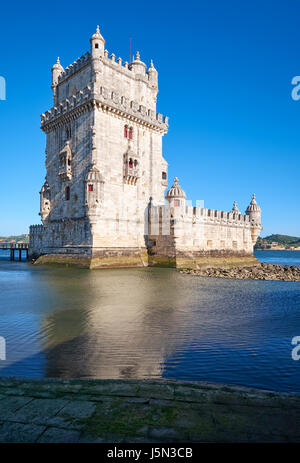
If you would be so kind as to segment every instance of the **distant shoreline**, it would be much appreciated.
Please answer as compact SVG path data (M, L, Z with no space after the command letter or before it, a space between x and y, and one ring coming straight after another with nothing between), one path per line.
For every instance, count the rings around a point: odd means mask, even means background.
M254 253L256 251L274 251L272 252L277 251L293 251L298 252L296 251L300 252L300 249L293 249L289 248L289 249L284 248L276 249L271 249L267 248L269 249L254 249Z

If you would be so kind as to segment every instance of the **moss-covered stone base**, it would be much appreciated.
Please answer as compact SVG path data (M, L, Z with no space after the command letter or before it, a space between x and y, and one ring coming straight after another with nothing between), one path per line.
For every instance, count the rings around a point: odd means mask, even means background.
M211 268L227 268L249 266L253 265L258 264L257 259L253 256L222 256L216 257L212 256L194 257L176 257L176 267L181 269L186 268L198 269Z
M257 259L253 256L232 255L228 256L221 255L217 256L208 255L204 256L184 255L175 256L148 255L146 250L109 250L94 251L92 256L85 254L48 254L40 256L35 262L35 266L44 264L51 265L62 265L68 267L75 267L91 269L104 268L114 268L141 267L145 266L169 268L190 269L221 268L227 268L249 266L258 264Z
M136 250L132 251L130 250L113 250L97 251L90 256L85 254L46 254L41 256L35 261L34 265L56 265L60 266L84 268L90 269L105 268L143 267L148 265L148 256L146 251L142 250Z

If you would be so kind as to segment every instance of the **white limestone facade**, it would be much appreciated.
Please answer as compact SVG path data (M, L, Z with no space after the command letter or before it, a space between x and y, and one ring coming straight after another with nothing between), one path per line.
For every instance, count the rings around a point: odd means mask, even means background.
M158 74L152 62L148 68L137 51L134 61L128 63L105 50L105 42L98 28L90 40L90 51L64 69L58 59L52 70L53 108L41 115L41 127L46 135L46 178L40 192L40 213L42 225L30 226L30 254L41 262L61 262L90 267L156 265L181 266L191 259L196 266L207 255L221 255L252 256L254 244L261 228L259 206L251 203L255 211L249 210L245 216L234 210L230 213L186 206L184 193L176 181L165 197L165 190L168 185L168 165L162 154L162 139L168 130L168 118L156 112L158 88Z

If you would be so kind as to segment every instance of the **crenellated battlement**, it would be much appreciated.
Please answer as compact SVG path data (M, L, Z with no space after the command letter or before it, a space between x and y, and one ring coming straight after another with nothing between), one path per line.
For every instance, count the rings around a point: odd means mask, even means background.
M65 68L63 72L58 76L58 82L59 84L79 71L86 66L91 63L91 57L89 52L87 52L71 64Z
M152 68L150 66L144 75L136 75L133 69L132 64L127 61L123 61L121 57L116 58L116 55L113 53L109 54L108 50L106 49L103 57L99 57L98 59L115 70L122 73L128 77L144 81L147 85L151 84L151 73L149 72ZM91 64L91 55L88 51L72 63L63 70L58 77L58 85L62 83L77 73L87 66Z
M87 86L82 90L64 100L56 106L55 106L41 115L41 124L42 128L47 124L55 120L79 106L92 100L101 105L103 109L115 111L118 110L122 116L128 116L135 119L137 122L140 120L153 125L165 131L167 131L169 119L168 117L149 109L135 101L130 101L128 97L122 96L117 92L108 89L102 86L98 92L93 92L91 86Z
M206 222L214 224L238 224L242 226L250 226L250 219L248 215L238 214L231 212L191 206L185 206L185 213L181 216L182 220L188 219L192 219L201 222ZM154 216L161 217L168 217L168 213L170 213L172 209L169 204L164 205L151 205L151 209L153 209ZM175 218L178 220L178 217Z
M29 227L29 231L30 235L37 235L42 234L44 230L44 226L40 224L36 225L32 225Z

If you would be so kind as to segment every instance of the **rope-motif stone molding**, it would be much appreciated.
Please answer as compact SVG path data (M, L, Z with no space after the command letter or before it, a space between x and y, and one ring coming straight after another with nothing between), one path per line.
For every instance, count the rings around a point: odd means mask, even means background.
M135 101L131 101L126 97L120 96L118 92L111 91L104 87L101 87L99 92L94 93L89 85L82 90L78 92L74 95L66 99L58 105L47 111L41 115L41 127L47 133L63 123L76 119L81 114L95 105L105 111L114 113L119 116L123 117L149 127L166 133L168 129L168 117L149 109Z

